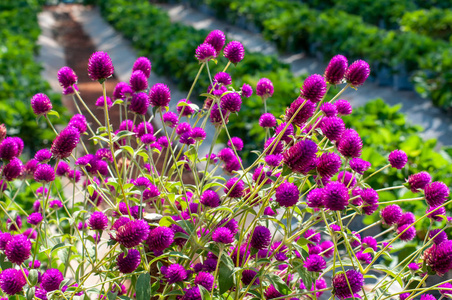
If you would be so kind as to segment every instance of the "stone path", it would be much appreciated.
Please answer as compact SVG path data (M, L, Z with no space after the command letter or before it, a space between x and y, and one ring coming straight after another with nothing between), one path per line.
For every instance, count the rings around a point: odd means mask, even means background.
M396 91L389 87L380 87L377 83L367 82L361 87L357 91L350 89L343 94L342 98L349 100L354 105L362 105L371 100L377 98L381 98L391 105L402 104L401 112L405 113L409 122L422 126L425 130L420 135L425 139L438 138L438 146L448 146L452 145L452 126L451 117L432 105L430 101L422 98L412 91ZM168 12L173 22L180 22L186 25L190 25L197 29L205 29L210 30L219 29L223 31L227 34L228 39L241 41L250 52L261 52L265 54L273 54L278 55L279 59L284 62L290 64L292 72L296 75L305 73L312 74L316 73L323 74L326 64L312 57L308 57L302 53L286 55L280 55L277 51L276 46L263 39L261 35L244 30L215 18L211 16L183 5L177 5L159 4L160 7Z

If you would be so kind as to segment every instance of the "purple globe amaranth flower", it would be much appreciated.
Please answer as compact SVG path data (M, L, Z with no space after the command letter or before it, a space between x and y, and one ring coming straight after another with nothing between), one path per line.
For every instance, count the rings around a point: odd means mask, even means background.
M349 188L352 189L356 184L356 177L351 173L347 171L341 171L338 175L338 179L337 181L341 182Z
M146 134L151 134L151 136L154 132L154 130L152 124L148 122L142 122L136 126L134 131L139 139L141 137Z
M35 155L35 158L38 162L43 163L47 162L51 159L52 153L48 150L50 149L42 149L38 151L37 151Z
M416 231L415 227L410 224L404 224L406 225L402 225L397 228L397 234L400 235L400 239L403 241L409 241L413 240L416 235Z
M445 232L440 229L434 229L429 232L429 238L432 239L435 244L438 245L445 241L449 240L448 239L446 232Z
M150 104L154 107L167 107L171 99L171 95L170 90L165 84L159 83L155 83L152 87L149 92L149 98Z
M303 236L307 239L315 244L319 244L321 239L321 237L320 233L316 233L314 229L308 229L304 234Z
M140 93L135 93L132 97L129 108L130 111L137 114L144 115L147 113L148 108L150 104L148 95L147 94L143 92L138 92Z
M134 92L145 91L148 87L148 82L147 78L148 78L144 72L140 70L137 70L132 72L129 82L130 86Z
M19 156L19 146L14 138L10 137L6 137L0 144L0 159L7 161L11 160L14 158Z
M364 277L359 271L355 270L348 270L344 273L342 272L335 275L332 280L333 292L338 298L343 299L348 298L360 291L364 284Z
M54 181L55 179L55 175L54 168L51 166L47 164L40 164L36 169L36 170L34 174L34 179L38 182L48 183Z
M392 167L394 168L401 169L404 167L408 160L407 156L405 152L401 150L393 150L389 155L388 160Z
M363 250L367 248L367 247L371 248L375 251L377 251L377 242L375 238L371 236L367 236L362 239L362 245L361 245Z
M442 205L446 200L449 196L449 189L445 183L437 181L425 185L424 190L426 202L427 202L429 206L436 207Z
M119 82L115 87L113 93L113 99L116 100L120 99L124 99L134 93L133 92L133 91L129 85L125 82Z
M306 259L304 263L304 266L308 271L313 272L322 272L326 267L326 262L322 256L315 254L310 254Z
M270 113L266 113L262 115L261 116L259 120L259 125L264 128L271 128L276 126L277 124L276 118Z
M224 72L218 72L214 77L214 81L215 81L224 85L230 85L232 83L232 79L230 75L228 73Z
M149 234L150 230L149 225L143 220L133 220L117 228L116 239L120 244L127 248L131 248L136 246L140 244L145 240L146 240Z
M251 285L249 284L258 285L260 282L258 276L257 278L257 273L255 270L249 269L245 269L247 270L243 270L241 278L242 283L245 285Z
M270 79L266 78L261 78L258 82L256 88L256 94L261 97L262 97L263 100L267 99L267 98L272 96L274 92L274 89L273 84Z
M313 102L299 97L291 103L290 107L287 108L285 113L284 120L288 123L292 118L292 123L302 128L306 122L313 116L317 105Z
M327 208L334 211L338 211L342 210L346 208L349 202L349 195L347 187L343 183L339 182L331 182L323 189L324 191L323 199L324 205Z
M187 116L191 115L196 111L188 104L192 104L193 103L189 100L185 99L181 99L177 104L176 110L177 108L177 113L183 117L183 116Z
M190 137L194 139L196 141L200 141L205 140L206 136L206 133L204 129L200 127L195 127L194 129L193 127L190 133Z
M108 78L112 76L114 72L114 67L112 61L110 57L106 52L99 51L92 54L88 62L88 74L90 78L94 81L103 81Z
M427 217L436 221L442 221L444 216L446 215L446 208L444 207L428 207L430 208L426 211L426 215Z
M326 84L325 79L323 76L316 74L312 74L314 75L311 75L305 80L301 89L301 96L305 99L307 99L315 103L317 103L321 101L326 93Z
M203 286L206 290L211 291L213 287L214 282L214 278L212 274L205 272L199 272L196 277L194 281L194 284Z
M207 190L203 192L200 198L200 202L204 205L214 208L219 206L221 201L219 196L215 191L209 190Z
M163 251L169 247L174 241L174 231L167 227L160 226L151 230L148 237L146 241L146 243L149 247L151 251Z
M304 168L310 164L316 157L317 148L317 144L311 140L305 139L307 140L302 140L296 143L288 149L283 153L284 159L284 163L293 171L298 172L302 172Z
M276 127L275 132L276 137L282 133L281 137L281 141L288 143L292 142L293 138L290 136L294 136L294 128L292 124L289 124L288 127L286 122L284 122L280 124L280 125ZM286 127L287 125L287 129Z
M105 98L102 96L100 96L96 101L95 105L99 108L102 109L104 109L105 105ZM107 109L109 110L112 106L112 101L110 97L106 97L107 103Z
M213 46L217 54L221 51L225 44L226 39L225 35L222 31L218 30L214 30L209 33L204 41L204 43L207 43Z
M49 208L55 209L56 210L63 207L63 203L60 200L56 199L49 202Z
M327 240L323 242L322 242L320 246L322 250L324 256L328 258L331 257L334 253L334 243L331 241Z
M18 158L14 158L10 160L10 162L5 166L4 164L2 171L3 178L7 181L11 181L21 176L23 168L22 162Z
M65 95L72 95L76 93L76 91L79 91L79 89L77 85L75 83L73 86L63 89L63 90L62 94Z
M279 298L283 296L273 285L270 285L265 291L265 299L270 299Z
M242 197L245 186L243 181L238 179L239 178L232 178L227 181L225 185L224 192L226 194L230 197L235 198Z
M39 164L38 160L34 159L30 159L23 167L23 173L22 175L26 177L28 179L30 179L34 177L34 174ZM46 162L45 160L44 162Z
M185 269L182 265L177 264L173 264L169 266L168 265L166 272L165 271L165 276L169 284L170 284L182 281L186 279L187 277L187 273Z
M32 244L26 236L20 234L12 237L10 241L6 245L5 249L5 253L9 261L18 265L20 265L26 260L30 257Z
M280 154L283 152L284 148L284 146L282 142L281 141L275 142L276 138L274 137L270 137L264 144L264 148L265 152L271 155L272 154Z
M202 43L202 44L198 46L195 53L195 57L197 58L199 62L207 62L212 59L216 58L217 54L216 50L215 49L211 44L207 43Z
M224 49L224 55L231 63L236 64L242 60L243 60L245 54L245 50L243 46L240 42L236 41L232 41L226 45Z
M225 227L219 227L213 232L212 237L212 239L213 241L218 243L229 244L233 242L234 242L234 236L229 228Z
M232 148L235 148L237 152L238 151L241 151L243 148L244 144L242 140L238 137L233 137L228 141L227 145Z
M339 171L341 164L341 159L339 155L333 152L324 152L319 158L317 162L317 170L318 174L322 177L327 177L329 178L333 176Z
M63 159L69 157L74 149L75 149L80 139L80 133L76 128L72 127L67 127L60 132L54 140L51 147L51 151L54 157L58 159Z
M70 88L72 85L76 84L78 79L77 76L73 70L69 67L65 66L66 67L63 67L59 70L57 75L59 83L64 89Z
M330 61L325 71L324 75L327 82L334 85L342 83L345 74L347 70L348 65L348 61L346 57L342 55L335 55Z
M244 97L248 98L253 94L253 90L251 86L247 84L243 84L242 88L241 89L242 94L240 94Z
M341 99L339 99L335 101L334 104L336 106L337 112L341 115L350 115L352 112L352 108L350 102L346 101L348 100Z
M374 213L378 208L379 202L378 203L379 197L378 193L374 190L370 188L366 188L368 189L364 189L360 192L360 196L363 201L362 210L368 215L370 215Z
M229 229L234 236L238 231L238 222L234 219L224 218L226 219L222 219L218 224L218 227L224 227Z
M218 158L225 163L227 163L231 161L235 158L235 154L233 150L229 148L223 148L222 151L221 149L217 155Z
M409 264L408 267L411 271L416 271L420 269L420 268L419 264L413 262Z
M348 68L344 76L347 82L348 83L356 87L359 86L363 85L366 80L370 74L370 68L368 63L362 60L358 60L354 62L348 67Z
M422 294L420 298L420 300L436 300L435 296L434 296L430 294Z
M278 167L281 163L283 159L283 155L281 154L272 154L266 156L265 159L266 164L270 167Z
M315 188L309 192L306 198L307 205L310 207L315 208L319 208L323 206L324 206L324 189L322 188Z
M371 166L371 163L364 160L360 158L354 158L350 160L349 163L351 169L359 174L363 175L364 172L368 170Z
M326 117L336 117L338 113L337 110L336 106L334 104L327 102L321 105L320 110L324 113Z
M133 72L139 70L143 72L147 78L149 78L151 71L151 64L150 60L146 57L139 57L134 63L132 70Z
M386 207L381 210L380 213L384 224L391 225L397 224L397 223L400 219L402 216L403 212L401 208L397 205L393 204Z
M223 124L227 124L229 120L229 113L226 109L220 108L216 102L212 107L210 115L210 119L211 123L215 125L217 127ZM231 107L232 109L236 108L238 107L236 106L235 107ZM237 108L239 109L241 108L239 107ZM226 102L229 103L230 105L230 102Z
M452 267L452 241L445 241L438 245L432 245L432 247L428 249L424 252L424 259L426 262L427 266L430 266L432 270L441 276L449 271Z
M400 226L407 224L413 224L416 220L414 214L410 212L406 212L404 213L403 213L397 224Z
M22 291L23 288L26 284L27 283L25 278L21 271L19 270L14 269L10 268L11 269L6 269L1 272L0 275L0 287L4 293L8 294L9 295L14 295Z
M163 116L162 120L165 125L171 128L177 127L176 126L177 124L179 120L178 121L178 116L176 113L172 112L166 112Z
M441 295L450 298L452 297L452 284L449 282L445 283L444 283L438 286L440 288L447 288L444 290L440 290Z
M231 112L239 112L241 108L242 100L240 94L236 92L231 92L221 97L220 102L220 108Z
M21 155L24 148L24 143L22 139L18 137L14 137L10 138L13 139L16 143L18 147L18 152L17 157L19 157Z
M278 202L280 206L289 207L293 206L294 205L298 202L299 196L299 192L298 188L295 184L287 182L285 182L276 188L275 197L276 202Z
M51 111L53 107L52 106L51 102L48 96L42 93L38 93L31 98L31 106L33 110L34 114L35 114L39 116L44 115Z
M407 186L413 193L417 193L421 191L420 190L425 188L425 186L431 182L432 178L430 174L424 171L417 173L409 176L407 182Z
M108 219L106 215L102 212L98 211L94 212L93 212L88 221L88 223L91 229L94 230L105 230L108 226Z
M372 257L371 253L364 253L363 251L359 251L356 253L356 257L361 263L366 264L367 264L371 263L372 259Z
M343 133L337 144L337 148L338 150L344 157L351 158L359 157L361 154L362 149L363 145L361 138L357 132L353 129L346 129Z
M81 134L85 132L86 132L88 126L87 123L86 117L81 114L74 114L68 123L68 126L71 126L77 129L78 129L79 133ZM107 103L108 101L108 96L107 98Z
M41 222L43 218L42 214L38 212L35 212L31 214L27 217L27 223L31 224L32 225L37 225Z
M63 274L57 269L49 269L43 274L42 278L41 287L45 289L48 293L49 292L60 289L59 288L60 284L63 280Z
M343 120L341 118L337 117L324 117L322 120L321 124L321 128L323 133L328 139L332 141L336 141L340 140L341 137L345 130L345 124Z
M250 240L250 246L256 249L267 249L270 244L272 235L270 231L267 227L263 226L256 226L254 229L253 233Z

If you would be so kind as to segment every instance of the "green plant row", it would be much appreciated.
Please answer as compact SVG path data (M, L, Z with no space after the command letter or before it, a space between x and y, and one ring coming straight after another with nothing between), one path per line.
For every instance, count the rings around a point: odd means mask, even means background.
M53 139L54 135L52 131L43 125L38 125L30 104L31 97L37 93L42 92L46 93L51 99L55 110L62 112L61 99L58 95L52 95L49 84L40 76L42 66L35 62L35 57L38 52L37 40L40 32L37 20L37 14L40 8L36 0L28 0L26 1L6 1L1 5L0 16L0 39L2 43L0 50L0 123L5 123L9 134L21 137L30 153L34 153L36 149L44 147Z
M447 41L452 42L452 9L442 9L434 8L429 10L418 10L410 12L405 13L402 18L400 22L402 32L403 31L409 31L414 32L428 36L433 38L442 39Z
M285 0L240 1L236 0L208 0L206 1L194 1L195 4L205 3L212 9L219 18L225 18L233 24L250 23L260 31L267 40L274 41L280 50L292 52L303 50L312 53L320 52L327 58L341 52L351 59L366 57L371 64L375 75L379 70L389 68L394 75L405 69L411 75L417 91L423 96L432 99L434 104L445 109L450 109L452 102L452 94L449 90L452 83L449 76L436 71L439 69L446 72L451 69L448 61L435 60L436 66L431 63L432 57L442 57L442 53L450 48L450 43L413 32L401 32L397 30L386 30L364 23L361 17L333 9L321 11L310 8L307 4Z

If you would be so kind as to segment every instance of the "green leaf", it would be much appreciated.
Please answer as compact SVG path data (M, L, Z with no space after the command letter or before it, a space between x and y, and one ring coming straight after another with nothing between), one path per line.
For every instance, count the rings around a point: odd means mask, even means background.
M26 299L29 300L33 300L35 293L35 292L34 288L29 288L27 291L26 295Z
M275 274L267 274L266 276L269 280L271 284L275 287L277 291L284 295L288 295L290 292L290 290L286 283L282 280L280 276L278 276Z
M151 296L151 290L152 288L150 282L151 278L149 273L144 273L139 276L137 281L136 288L136 299L139 300L149 300Z
M30 269L29 273L28 278L32 286L36 286L36 285L38 282L38 271L35 269Z
M117 296L117 293L112 293L110 290L107 294L107 296L108 300L115 300Z
M234 281L235 277L233 275L234 265L230 256L222 255L221 257L221 261L219 267L219 286L220 294L224 293L228 290L234 285Z
M284 165L283 168L281 175L284 176L288 175L293 173L291 169L286 165Z
M386 273L392 277L393 278L395 278L400 285L400 286L404 286L403 283L402 278L401 278L399 273L395 272L395 271L390 269L383 265L379 264L373 266L374 269L382 271Z
M56 111L52 110L48 112L47 115L57 116L55 117L60 118L59 113Z

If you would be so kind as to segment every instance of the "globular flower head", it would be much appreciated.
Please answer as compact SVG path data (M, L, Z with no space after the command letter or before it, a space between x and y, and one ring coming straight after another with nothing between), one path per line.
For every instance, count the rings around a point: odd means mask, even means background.
M225 109L220 106L219 107L217 103L215 103L212 107L210 115L210 119L211 123L215 125L217 127L222 125L223 124L227 124L229 120L229 112ZM226 101L226 105L230 104L232 105L232 109L240 108L239 106L235 106L232 104L238 104L238 103ZM234 100L234 98L231 99Z
M271 167L277 167L281 164L283 157L283 155L281 154L271 154L266 156L265 159L266 164Z
M163 118L162 119L165 125L171 128L177 127L176 126L178 122L178 116L176 113L172 112L165 112L167 113L163 114Z
M71 126L77 129L80 133L81 134L87 131L87 122L86 117L81 114L76 114L74 115L73 115L68 123L68 126ZM108 101L108 96L107 98L107 103Z
M237 198L242 196L245 188L244 183L243 181L238 179L239 178L231 178L226 182L224 192L230 197Z
M161 226L160 226L151 230L148 237L146 241L146 243L149 247L151 251L162 251L169 247L174 241L174 231L167 227Z
M404 212L401 217L398 221L398 226L401 226L407 224L413 224L415 221L416 220L414 214L411 212Z
M414 226L411 226L411 224L404 224L406 225L399 226L397 229L397 234L400 234L400 239L403 241L411 241L416 235L416 230Z
M127 273L131 273L137 269L141 262L141 258L140 251L139 251L135 249L129 249L128 253L127 251L127 256L124 256L124 253L120 253L116 259L116 262L118 266L119 270L119 272L126 274Z
M345 124L343 120L341 118L337 117L324 117L322 120L321 124L321 128L323 133L328 139L332 141L336 141L340 139L345 130Z
M60 284L63 280L63 274L57 269L49 269L43 274L42 279L41 286L48 292L50 292L59 289Z
M40 164L36 169L34 176L34 178L37 182L41 182L46 183L51 182L55 180L55 175L54 168L51 166L47 164Z
M296 143L290 148L283 153L284 158L284 162L292 171L299 172L303 172L304 168L310 165L316 157L317 147L316 143L308 139L302 140Z
M243 84L242 88L241 89L242 94L240 94L244 97L248 98L252 95L253 91L252 87L251 86L247 84Z
M112 61L110 57L106 52L99 51L92 54L88 62L88 74L90 78L94 81L102 81L112 76L114 72L114 67Z
M60 133L54 140L51 147L51 151L54 157L58 159L63 159L69 157L77 145L80 139L80 133L76 128L69 126L62 130Z
M338 142L337 147L338 151L345 157L350 158L360 157L362 149L363 145L362 141L358 133L353 129L346 129L342 134L342 135Z
M438 245L447 240L448 240L448 238L446 232L441 230L442 229L434 229L429 232L429 238L432 239L435 244Z
M249 269L245 269L247 270L243 270L241 278L241 280L244 285L251 285L249 284L257 285L260 283L259 278L255 275L257 275L257 272L255 270Z
M72 95L76 93L76 91L79 91L79 89L77 85L75 83L73 86L66 88L64 88L62 94L65 95Z
M346 57L342 55L335 55L330 61L325 71L325 75L324 75L327 82L334 85L342 83L345 74L348 66L348 61Z
M338 181L343 183L343 184L349 188L353 188L356 184L356 176L353 174L347 171L341 171L338 175Z
M78 79L77 76L73 70L69 67L65 66L66 67L63 67L59 70L57 75L59 83L64 89L70 88L73 84L76 84Z
M271 299L278 298L284 296L272 285L270 285L265 291L265 299Z
M388 160L392 167L394 168L401 169L404 167L408 160L407 156L405 152L401 150L393 150L389 155Z
M444 290L440 290L441 295L445 296L449 298L451 298L452 296L452 284L448 282L446 283L444 283L438 286L440 288L447 288Z
M1 272L0 275L0 288L1 288L3 292L9 295L14 295L22 291L23 288L26 284L27 283L21 271L19 270L14 269L10 268L11 269L6 269Z
M232 148L235 148L237 152L238 151L241 151L243 148L244 144L242 140L238 137L233 137L228 141L227 145Z
M327 177L329 178L333 176L338 172L341 165L341 159L339 155L333 152L324 152L319 158L317 162L317 171L321 177Z
M262 115L261 116L259 120L259 125L264 128L271 128L276 126L277 124L277 122L275 116L270 113L266 113Z
M213 232L212 237L212 239L213 241L218 243L229 244L233 242L234 240L234 236L229 228L225 227L219 227Z
M364 189L360 192L360 196L363 201L362 210L368 215L370 215L374 213L378 208L379 202L378 203L379 197L379 196L377 192L371 188L366 188L368 189Z
M395 204L387 206L380 211L381 217L384 223L388 225L393 225L397 223L401 217L403 213L401 208L398 205Z
M146 78L149 78L151 70L151 64L150 60L146 57L139 57L134 63L132 70L133 72L139 70L143 72L145 74Z
M141 137L146 134L151 134L151 136L154 132L154 130L152 124L148 122L142 122L136 126L134 131L139 139Z
M315 103L317 103L321 101L326 93L326 84L325 79L323 76L316 74L312 74L314 75L311 75L304 81L303 86L301 90L301 96L305 99L309 100Z
M135 92L143 91L147 89L148 87L148 82L147 78L148 78L144 72L140 70L137 70L132 72L129 83L131 88Z
M309 100L299 97L294 101L290 105L286 110L284 118L287 123L292 119L292 123L302 128L306 122L313 116L316 108L316 104Z
M207 190L203 192L200 198L200 202L204 205L211 207L216 207L220 205L220 198L218 194L214 191L210 190Z
M63 203L60 200L56 199L55 200L51 200L49 203L49 208L51 208L57 210L58 210L58 209L63 207Z
M120 99L124 99L127 97L128 97L133 94L133 91L131 87L125 82L119 82L115 87L113 93L113 99L116 100Z
M341 299L349 298L356 293L360 291L364 284L364 280L363 276L359 271L355 270L348 270L344 273L342 272L335 275L332 280L333 290L334 294Z
M105 230L108 226L108 219L106 215L103 212L97 211L91 215L89 220L88 223L91 229L94 230Z
M18 158L14 158L10 160L10 162L5 166L4 164L2 172L3 178L7 181L11 181L21 176L23 168L22 162Z
M243 60L245 52L243 45L240 42L236 41L230 41L232 42L228 43L224 49L224 55L231 63L236 64L242 60Z
M339 211L345 209L348 204L349 196L348 189L343 183L339 182L330 182L324 189L324 194L323 198L324 206L330 210Z
M20 234L12 237L10 241L6 245L5 249L5 253L9 261L18 265L21 265L24 261L30 257L32 244L26 236Z
M206 62L217 57L217 53L215 49L211 44L207 43L202 43L202 44L198 46L195 53L195 57L197 58L199 62Z
M446 184L442 182L436 181L438 182L433 182L426 185L424 189L426 202L427 202L429 206L436 207L442 205L446 200L449 196L449 189Z
M42 214L38 212L35 212L31 214L27 217L27 223L31 224L32 225L37 225L41 222L43 218Z
M270 245L271 239L272 236L270 231L267 227L263 226L256 226L251 237L250 244L250 246L256 249L266 249Z
M214 77L214 81L216 81L218 83L225 85L230 85L232 82L231 76L228 73L224 72L218 72Z
M35 154L35 158L38 162L43 163L48 162L50 159L52 155L52 153L48 150L50 149L42 149L36 152L38 153Z
M194 283L194 284L203 286L206 290L211 291L213 287L214 282L214 278L212 274L205 272L199 272L196 277Z
M338 114L336 106L334 104L327 102L325 104L324 102L320 108L320 110L324 113L326 117L334 117Z
M185 269L182 265L177 264L173 264L169 266L168 267L166 271L165 276L169 284L170 284L185 280L187 277L187 273Z
M143 92L138 92L140 93L135 93L132 97L129 108L131 112L142 115L146 115L149 105L150 105L149 98L147 94Z
M452 241L445 241L438 245L434 244L431 248L427 249L424 254L424 259L427 265L431 267L431 269L439 275L442 275L448 272L452 267Z
M274 92L274 89L273 84L270 79L266 78L261 78L258 82L256 88L256 94L261 97L263 98L263 100L267 99L267 98L272 96Z
M324 256L328 258L332 256L334 253L334 244L332 241L328 240L327 240L323 242L322 242L320 246L322 250Z
M14 158L19 156L19 146L14 138L10 137L6 137L0 144L0 159L5 160L3 161L8 161Z
M431 182L432 178L430 174L424 171L417 173L409 176L407 182L408 187L413 193L417 193L421 191L420 190L425 188L425 186Z
M121 245L127 248L131 248L136 246L142 243L148 237L150 230L149 225L143 220L133 220L117 228L116 239Z
M225 44L226 39L225 35L222 31L218 30L214 30L208 34L204 42L205 43L207 43L213 46L217 54L221 51Z
M368 247L374 249L372 250L377 251L377 242L375 238L371 236L367 236L362 239L362 249L364 249Z
M314 229L308 229L304 234L303 236L310 241L311 241L315 244L319 244L321 239L321 237L320 233L316 233Z
M372 257L371 253L366 253L362 251L358 251L356 254L356 258L363 264L368 264L372 261Z
M446 215L446 208L442 206L440 207L429 207L427 211L426 212L426 216L431 219L437 221L442 221L444 216Z
M341 115L350 115L352 112L352 108L350 102L346 100L342 99L339 99L335 101L334 104L336 106L337 112Z
M316 254L312 254L308 256L304 263L305 268L309 271L312 272L322 272L326 267L326 262L322 256Z
M307 205L310 207L315 208L319 208L323 206L324 204L324 189L320 188L315 188L309 192L306 198Z
M289 207L295 205L298 201L299 196L299 192L298 188L295 184L287 182L285 182L280 185L280 186L276 188L275 199L279 204L280 206Z
M102 96L100 96L96 101L95 106L101 109L104 109L105 105L105 98ZM106 97L107 103L107 109L109 110L112 106L112 101L110 97Z
M205 139L206 137L206 133L204 129L200 127L194 127L196 128L192 128L192 130L190 134L191 139L192 138L196 141L201 141Z
M150 104L154 107L167 107L171 99L171 95L170 90L165 84L159 83L155 83L157 84L153 85L149 92L149 98Z
M349 161L350 168L354 171L361 175L371 167L371 163L364 160L360 158L354 158Z
M52 105L50 100L48 96L42 93L38 93L31 98L31 104L34 114L38 115L39 116L46 114L52 110Z
M288 125L288 127L286 122L284 122L277 126L275 130L275 135L279 136L282 132L281 141L288 143L289 143L294 139L290 136L293 136L295 131L294 130L294 126L291 124ZM287 125L287 129L286 127Z
M196 111L188 104L191 104L191 101L186 99L181 99L178 103L176 109L177 109L177 113L182 116L187 116L191 115ZM185 103L186 105L181 105Z
M231 92L221 97L220 102L220 106L221 108L230 112L239 112L241 108L242 100L240 94L236 92Z
M37 168L39 163L38 160L34 159L30 159L23 167L23 175L27 177L28 178L33 178L34 176L34 174Z
M357 60L349 66L344 76L347 82L348 83L356 87L359 86L363 85L366 80L370 74L370 68L368 63L362 60Z

